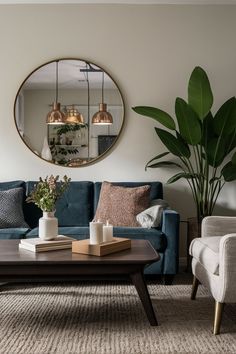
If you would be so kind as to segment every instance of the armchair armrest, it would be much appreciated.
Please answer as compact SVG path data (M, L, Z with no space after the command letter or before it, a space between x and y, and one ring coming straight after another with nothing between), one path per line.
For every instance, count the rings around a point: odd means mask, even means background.
M219 294L220 302L235 302L236 294L236 233L231 233L233 234L228 234L222 237L220 241L219 252L219 274L222 285L221 283Z
M167 209L163 211L162 226L162 227L161 231L165 234L167 241L167 246L165 252L164 259L164 263L163 274L175 274L178 272L179 254L179 227L180 217L178 213L176 211Z
M223 236L227 234L236 233L236 217L218 216L208 216L203 219L202 224L202 237L217 236Z

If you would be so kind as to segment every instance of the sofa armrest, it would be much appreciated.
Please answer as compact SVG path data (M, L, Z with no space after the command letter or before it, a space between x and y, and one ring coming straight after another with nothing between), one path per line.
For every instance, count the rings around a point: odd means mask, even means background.
M163 211L162 226L161 231L165 234L167 241L167 246L164 255L164 259L163 274L175 274L178 272L179 256L179 228L180 216L176 211L167 209Z
M221 284L219 294L219 302L235 302L236 294L236 233L231 233L233 234L228 234L222 237L220 241L219 252L219 272Z
M236 217L218 216L208 216L203 219L202 224L202 232L201 236L203 237L218 236L223 236L227 234L229 234L236 233Z

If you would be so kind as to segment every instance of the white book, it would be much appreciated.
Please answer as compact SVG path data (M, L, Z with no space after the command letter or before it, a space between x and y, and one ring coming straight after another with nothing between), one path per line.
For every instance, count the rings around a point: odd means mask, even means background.
M67 236L59 235L56 239L52 240L43 240L39 238L23 239L21 239L20 244L25 245L38 249L50 247L53 247L57 245L59 246L66 245L71 245L72 241L76 240L75 239Z
M37 253L40 252L44 252L56 250L69 249L73 248L72 247L72 243L68 244L58 245L50 246L41 248L37 248L33 245L28 245L19 243L19 249L22 249Z

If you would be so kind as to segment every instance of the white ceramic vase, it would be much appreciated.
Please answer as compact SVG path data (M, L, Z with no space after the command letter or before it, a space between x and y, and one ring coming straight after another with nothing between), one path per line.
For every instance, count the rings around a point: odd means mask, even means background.
M52 156L51 151L49 147L47 137L45 137L44 140L43 146L41 154L41 157L45 159L50 161L52 160Z
M58 235L58 220L54 215L55 211L51 212L45 212L44 210L43 215L39 220L39 238L43 240L51 240L55 239Z

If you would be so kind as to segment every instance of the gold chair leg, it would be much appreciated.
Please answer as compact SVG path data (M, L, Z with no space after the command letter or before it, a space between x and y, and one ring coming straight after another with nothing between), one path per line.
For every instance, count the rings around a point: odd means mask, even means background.
M197 291L198 289L199 282L197 278L194 276L193 279L192 289L191 296L191 300L195 300Z
M222 316L224 305L224 303L221 303L216 301L215 304L215 311L214 326L213 331L214 335L216 335L220 333L220 328L221 324Z

